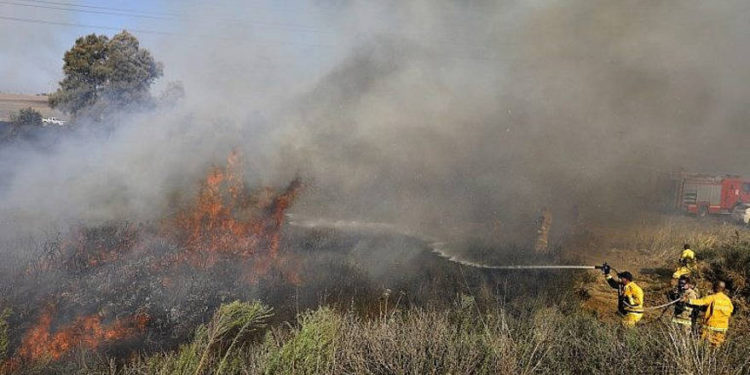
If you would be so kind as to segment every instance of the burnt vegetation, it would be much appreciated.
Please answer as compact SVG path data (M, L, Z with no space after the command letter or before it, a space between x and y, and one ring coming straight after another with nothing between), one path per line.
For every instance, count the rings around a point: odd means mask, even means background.
M745 353L749 346L746 311L742 308L735 316L728 345L716 350L683 336L657 311L638 330L622 330L616 321L583 310L576 285L590 280L588 273L548 272L481 272L450 263L432 253L425 243L416 238L392 233L285 227L276 261L270 267L259 253L249 258L233 253L181 262L186 248L164 238L147 226L122 223L73 231L71 235L45 242L33 269L19 274L3 303L11 308L4 315L10 340L5 368L15 373L55 372L192 374L197 373L445 373L574 373L593 372L742 374L749 370ZM742 233L743 239L718 243L699 250L705 281L721 275L732 280L732 298L740 304L747 300L744 256L748 233ZM511 259L516 255L489 255L486 247L465 253L483 262ZM367 259L399 259L376 268ZM30 347L30 338L46 339ZM290 279L288 267L293 267L295 277ZM257 274L248 278L248 269Z
M34 244L34 250L25 252L27 258L8 265L2 301L7 342L3 367L6 372L22 372L28 369L59 369L72 364L82 350L104 354L116 362L125 360L135 352L156 353L166 350L202 350L195 372L211 373L213 365L222 366L215 353L238 355L251 348L242 335L262 329L254 319L252 326L213 337L218 324L228 324L221 315L238 306L229 302L259 300L274 308L274 314L264 307L263 320L278 324L321 305L368 319L382 319L398 311L425 308L441 311L452 308L457 298L477 290L471 305L483 309L523 296L536 295L562 302L561 296L551 292L545 286L570 282L560 273L522 273L523 287L508 286L510 274L469 270L436 256L425 240L402 234L379 231L285 227L285 212L304 186L298 179L282 189L249 189L234 172L238 169L239 155L232 153L227 166L210 170L197 191L196 199L157 223L112 222L94 226L80 225L38 243L31 239L22 245ZM486 259L487 248L476 246L474 255ZM17 254L17 249L4 249Z
M588 105L609 113L609 100L620 106L629 82L633 93L675 91L665 86L653 91L652 72L633 80L630 65L613 75L590 77L590 43L618 46L596 34L582 45L561 40L569 21L553 11L539 22L560 31L526 30L519 44L531 49L528 77L565 76L555 94L540 85L540 97L503 93L507 108L481 98L494 96L469 87L487 84L482 68L475 83L459 77L476 66L453 71L437 57L389 37L361 48L302 99L298 114L284 114L281 119L320 129L283 128L310 139L280 151L284 172L271 183L244 175L266 161L263 146L255 161L225 143L241 143L260 132L254 127L247 136L228 124L229 139L204 139L211 131L195 131L199 115L168 112L178 125L151 124L147 133L121 117L177 108L185 93L181 84L170 85L159 100L149 92L164 67L126 31L110 37L92 34L78 39L64 57L64 77L49 104L73 116L73 126L40 130L41 116L29 108L13 119L16 132L1 145L20 149L43 146L32 171L0 165L8 178L0 183L0 194L21 199L2 217L11 229L30 223L26 233L0 238L0 374L407 374L587 373L750 374L750 230L718 221L669 216L662 213L670 180L663 171L645 168L668 152L638 153L653 147L644 141L631 149L619 145L648 138L640 131L624 134L638 103L656 100L636 97L614 120L620 136L610 144L614 128L600 127L612 117L590 113ZM690 241L699 255L695 276L700 290L707 291L712 280L726 280L735 309L726 345L716 349L675 329L669 322L670 310L650 311L636 330L624 330L615 317L616 297L598 272L563 270L493 270L470 267L440 256L433 240L414 231L414 227L448 231L450 254L475 264L498 265L542 264L592 265L607 261L626 264L644 286L648 307L665 302L678 245ZM297 225L289 211L308 194L321 213L363 213L388 223L398 213L393 225ZM50 206L77 209L48 221L62 226L45 232L34 225ZM63 192L38 205L32 197L48 199L36 181L66 182ZM536 61L555 60L558 53L571 65L565 75ZM457 88L462 92L420 104L410 99ZM588 22L614 30L610 13L597 11ZM59 155L75 155L60 164L62 172L38 167ZM532 222L543 201L551 201L539 231ZM328 179L318 181L293 173L299 164ZM135 144L158 133L152 146L176 151L158 152ZM133 206L148 212L148 220L128 219ZM550 102L567 97L546 111L525 102ZM461 81L431 81L417 90L432 73ZM616 95L599 91L600 83L613 81ZM208 153L228 155L226 162L210 164ZM582 102L581 115L560 116ZM589 170L588 159L612 159ZM165 164L136 177L145 164ZM185 135L185 144L170 149L172 141ZM544 45L525 42L543 34ZM544 236L534 252L534 233ZM615 52L604 65L622 60ZM205 145L217 147L203 153L194 150ZM152 178L176 165L171 175ZM688 108L700 100L687 95ZM661 123L636 117L638 124ZM60 138L78 140L60 147ZM94 140L99 152L87 149ZM111 162L95 159L114 155Z

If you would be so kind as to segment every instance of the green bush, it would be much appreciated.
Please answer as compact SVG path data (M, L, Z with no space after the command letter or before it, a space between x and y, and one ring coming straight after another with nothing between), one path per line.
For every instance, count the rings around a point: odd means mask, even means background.
M17 113L11 114L10 121L16 129L23 126L40 126L43 124L42 117L41 113L34 109L30 107L22 109Z
M307 374L330 373L342 322L342 317L325 307L312 312L304 314L299 318L300 326L282 346L271 349L267 364L264 370L264 374Z
M731 294L737 299L738 297L746 300L750 299L750 241L737 239L723 244L717 247L698 252L697 256L706 263L702 273L708 281L721 280L726 281Z

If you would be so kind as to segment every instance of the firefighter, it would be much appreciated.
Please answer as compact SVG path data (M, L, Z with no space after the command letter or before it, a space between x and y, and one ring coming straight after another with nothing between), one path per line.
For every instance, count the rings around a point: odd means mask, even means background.
M684 275L691 275L694 268L696 259L694 251L690 249L690 244L685 244L681 253L679 261L679 266L673 274L673 279L678 279Z
M630 328L634 327L638 321L642 318L644 310L643 311L644 294L642 289L633 281L633 277L631 273L627 271L623 272L617 274L617 281L610 275L611 267L605 264L602 269L608 283L611 287L618 290L618 311L622 316L622 322L623 326Z
M699 299L692 299L684 295L683 300L692 307L699 307L705 310L702 326L701 338L715 347L720 346L725 340L726 333L728 329L730 317L735 309L730 299L724 292L726 288L724 281L716 281L713 285L713 294L707 296Z
M671 321L687 333L693 332L698 311L683 301L675 303L674 314ZM671 301L680 300L684 297L688 299L698 299L699 295L697 291L691 283L689 276L685 275L681 275L678 281L678 284L675 290L671 291L669 296Z
M540 217L537 220L537 236L534 248L536 253L548 253L549 249L548 244L549 233L552 221L551 211L547 207L543 207Z

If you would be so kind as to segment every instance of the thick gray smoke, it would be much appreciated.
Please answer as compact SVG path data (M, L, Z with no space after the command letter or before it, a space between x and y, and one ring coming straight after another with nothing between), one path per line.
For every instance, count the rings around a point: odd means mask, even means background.
M211 164L220 164L233 147L243 152L247 161L246 177L254 184L282 184L298 173L311 182L295 209L306 214L405 223L435 231L458 227L514 232L531 221L542 206L549 206L562 224L575 215L627 214L653 204L656 176L681 167L694 172L749 174L746 115L750 76L744 67L748 52L748 7L742 0L711 4L699 1L634 2L482 2L428 1L326 2L259 10L239 2L221 2L220 6L188 3L171 10L187 16L178 36L150 37L145 46L165 64L166 80L182 80L188 96L176 107L134 116L123 114L123 125L108 137L76 135L48 153L18 146L2 151L7 177L0 199L6 221L31 225L59 220L101 221L114 219L151 220L167 213L174 193L190 191Z

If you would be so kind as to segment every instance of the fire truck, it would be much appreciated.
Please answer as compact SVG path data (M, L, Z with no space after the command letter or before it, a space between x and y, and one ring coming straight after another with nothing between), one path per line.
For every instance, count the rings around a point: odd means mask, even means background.
M695 174L681 174L676 180L675 208L703 217L712 214L730 214L745 213L750 206L750 179L732 175L722 176L714 176Z

